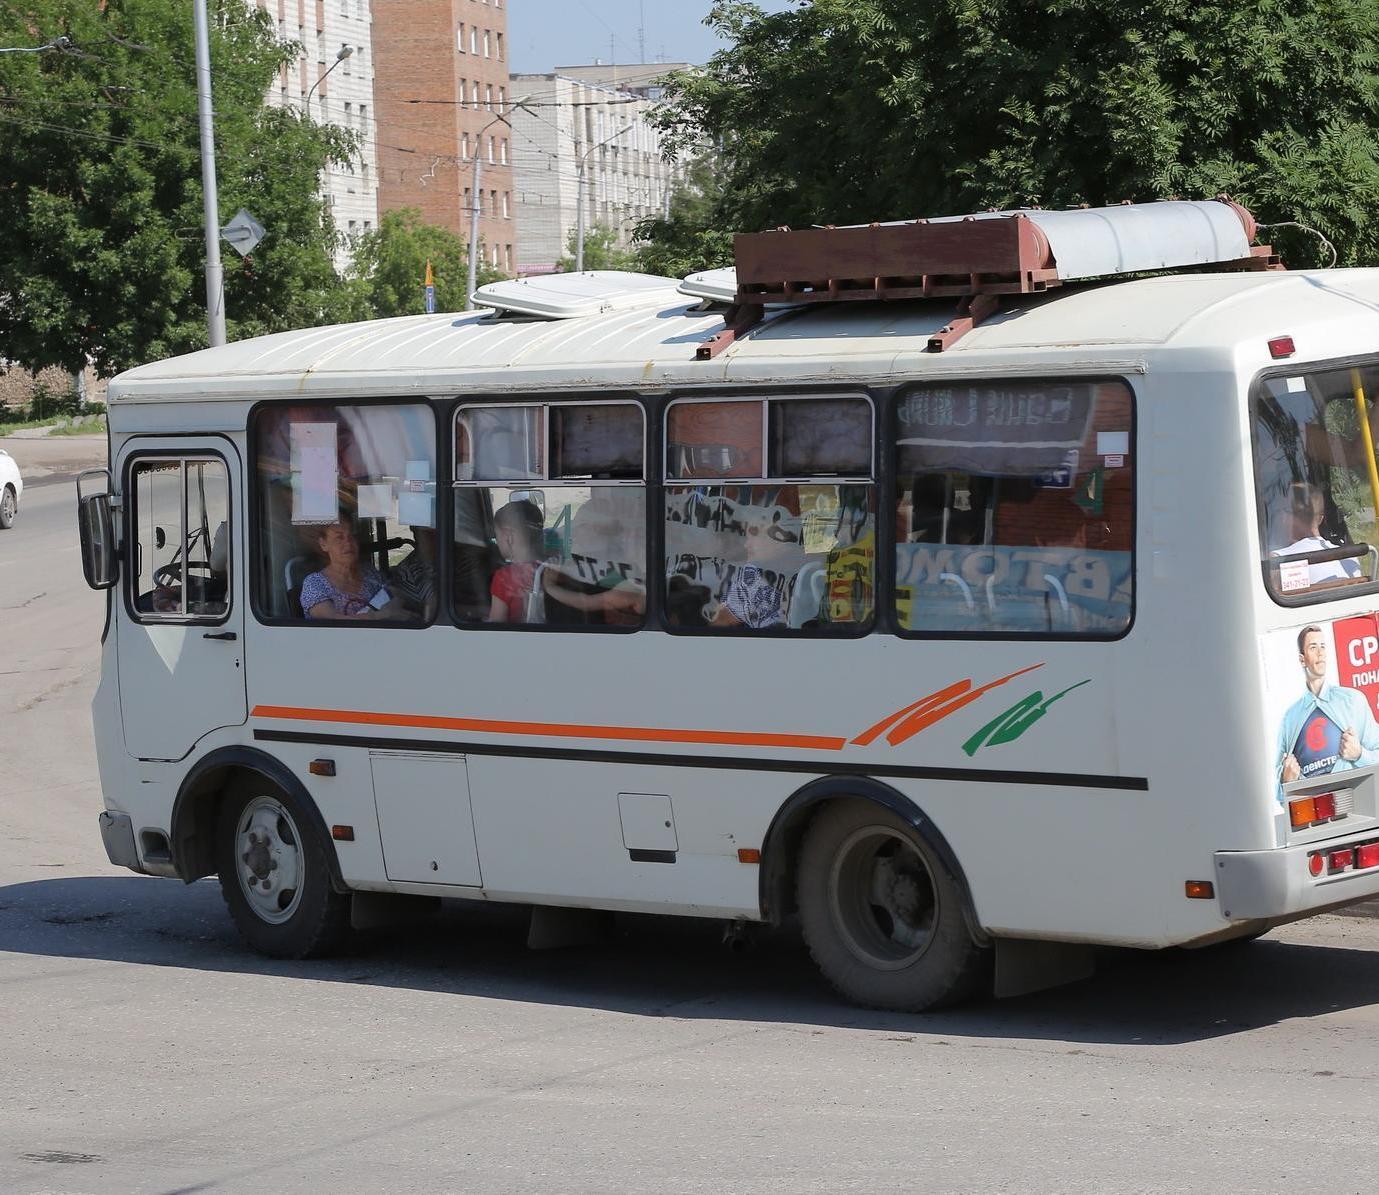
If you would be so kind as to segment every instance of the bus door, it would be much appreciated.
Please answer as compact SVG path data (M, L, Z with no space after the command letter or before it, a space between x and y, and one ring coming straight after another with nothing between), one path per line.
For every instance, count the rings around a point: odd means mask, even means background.
M179 438L175 440L139 439L126 446L115 466L123 490L122 597L115 605L119 687L125 745L129 754L140 759L173 760L184 758L200 738L218 728L246 722L240 530L234 511L240 485L239 458L231 443L220 437Z

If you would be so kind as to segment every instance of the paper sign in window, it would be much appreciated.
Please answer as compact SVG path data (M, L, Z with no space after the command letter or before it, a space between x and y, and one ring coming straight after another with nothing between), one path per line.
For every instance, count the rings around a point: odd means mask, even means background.
M291 426L290 438L293 502L292 523L297 524L318 524L334 522L339 516L339 482L337 462L337 429L335 423L298 423Z
M358 486L358 518L363 519L382 519L389 520L394 517L393 489L391 483L369 483Z
M433 528L435 524L434 492L431 462L427 460L408 460L406 464L404 477L401 483L398 498L398 521L405 525Z

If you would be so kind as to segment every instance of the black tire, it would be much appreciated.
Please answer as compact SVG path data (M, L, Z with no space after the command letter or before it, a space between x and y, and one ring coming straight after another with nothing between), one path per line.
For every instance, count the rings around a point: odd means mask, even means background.
M806 834L797 864L797 898L804 938L820 971L841 994L855 1003L884 1010L919 1012L955 1003L972 995L989 974L991 951L975 942L964 915L964 895L960 883L922 836L897 815L874 803L856 800L830 804L815 817Z
M257 951L273 957L298 959L332 954L343 944L349 929L349 897L333 889L326 852L332 849L296 799L265 778L251 777L240 781L223 799L217 820L215 850L220 887L233 921L246 942Z
M17 513L17 500L15 492L12 486L7 484L0 495L0 529L8 529L12 526Z

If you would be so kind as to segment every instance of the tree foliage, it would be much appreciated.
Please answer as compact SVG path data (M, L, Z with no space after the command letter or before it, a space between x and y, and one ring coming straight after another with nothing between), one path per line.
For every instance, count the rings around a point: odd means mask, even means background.
M725 199L721 177L716 174L708 157L699 157L690 164L680 185L672 194L668 213L642 221L636 229L634 246L640 269L649 273L681 278L700 271L733 265L732 234L717 225L717 214Z
M635 270L639 268L635 252L618 246L618 234L614 229L601 223L596 223L585 229L583 263L583 270ZM572 228L567 237L566 254L560 257L555 265L556 272L573 272L576 268L578 245L578 228Z
M0 56L0 355L34 369L52 364L74 369L90 359L102 374L206 344L203 214L191 4L181 0L24 0L0 6L0 45L33 47L65 34L68 48ZM317 190L320 173L328 164L345 165L353 148L352 135L263 103L280 65L295 60L295 46L278 43L268 14L238 0L211 0L211 50L221 224L244 205L269 233L247 262L224 245L227 330L231 338L332 320L346 294L331 264L337 237Z
M354 238L351 272L352 314L358 319L420 314L425 311L423 288L426 262L431 261L435 290L437 311L459 311L465 307L468 259L467 244L449 229L423 223L420 210L408 208L386 213L381 217L379 227ZM476 271L476 285L481 286L504 276L487 265L481 252Z
M750 229L786 224L859 222L1034 204L1053 207L1172 197L1203 198L1227 191L1267 221L1299 220L1324 232L1337 245L1342 263L1379 261L1379 2L1370 0L821 0L769 16L747 0L718 0L707 21L730 43L702 72L676 76L662 124L681 149L713 141L723 146L722 187L708 227ZM1286 232L1275 237L1300 265L1318 260L1316 243Z

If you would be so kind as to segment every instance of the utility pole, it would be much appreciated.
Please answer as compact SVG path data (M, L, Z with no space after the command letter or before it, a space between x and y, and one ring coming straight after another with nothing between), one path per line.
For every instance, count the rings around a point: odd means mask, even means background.
M509 124L508 115L500 111L480 130L475 148L471 201L471 217L465 311L473 310L475 306L473 298L477 280L477 260L479 240L479 222L484 136L495 123ZM521 108L531 96L524 96L518 100L509 103L508 112Z
M206 0L193 0L195 53L203 192L204 229L206 245L205 277L206 281L208 338L212 348L226 344L223 273L219 245L220 233L215 158L208 27Z

